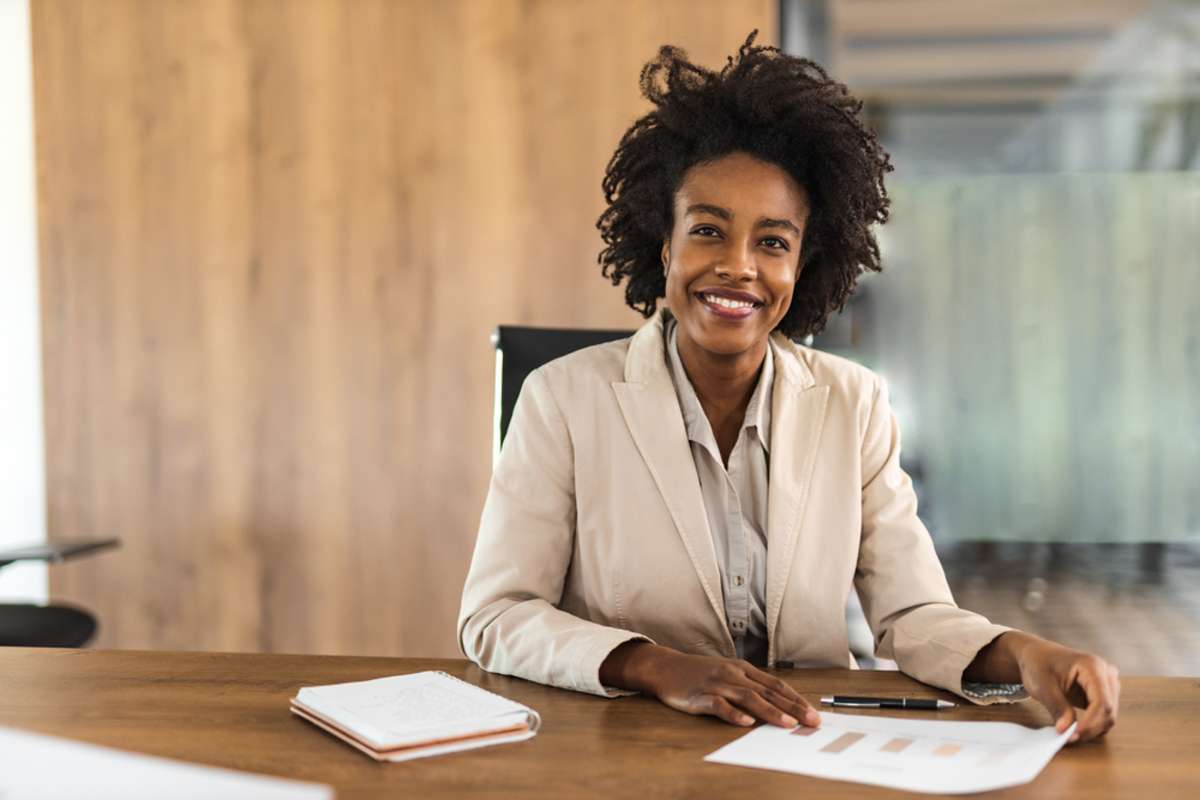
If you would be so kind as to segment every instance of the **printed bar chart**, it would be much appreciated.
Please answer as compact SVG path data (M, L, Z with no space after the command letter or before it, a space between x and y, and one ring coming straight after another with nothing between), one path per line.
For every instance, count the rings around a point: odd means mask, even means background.
M850 732L841 735L836 739L820 749L820 752L835 754L840 753L865 737L866 733Z
M906 748L914 742L910 738L898 738L891 739L885 743L881 749L885 752L894 753L902 752Z
M1052 728L1031 729L1010 723L933 721L875 716L862 716L824 712L820 728L799 727L791 730L763 725L706 757L707 761L776 770L915 791L943 793L975 792L1027 783L1034 778L1063 745L1073 729L1060 734Z

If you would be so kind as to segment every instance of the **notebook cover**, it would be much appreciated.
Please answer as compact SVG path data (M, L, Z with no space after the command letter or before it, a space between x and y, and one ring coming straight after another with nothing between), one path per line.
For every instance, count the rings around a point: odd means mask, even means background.
M443 739L460 739L480 734L488 734L523 723L535 731L540 727L540 716L526 706L440 671L428 671L325 686L302 687L291 702L336 728L352 735L373 750L387 751L412 745L425 745L432 741ZM466 690L464 697L481 696L484 703L492 705L492 710L480 716L445 718L437 722L429 721L410 729L390 729L358 714L355 707L344 705L347 692L372 692L371 684L388 684L392 679L421 678L429 685L451 693ZM448 684L460 684L463 690L457 690ZM455 698L447 698L447 703L455 704Z
M293 701L290 707L292 713L318 727L376 760L396 762L445 753L461 751L491 745L525 740L537 734L527 723L495 731L458 738L433 740L426 743L410 745L385 751L377 750L357 739L350 733L312 713Z

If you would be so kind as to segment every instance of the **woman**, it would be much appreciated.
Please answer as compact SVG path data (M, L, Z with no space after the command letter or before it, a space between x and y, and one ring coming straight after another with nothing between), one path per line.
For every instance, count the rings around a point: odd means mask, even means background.
M850 667L843 606L856 586L881 657L894 659L905 673L979 703L1019 699L1026 692L1048 707L1060 732L1077 719L1076 740L1102 736L1115 722L1119 693L1116 669L1099 658L1012 630L956 607L917 509L911 482L899 466L899 435L882 380L853 363L794 344L844 304L862 270L881 266L872 226L887 220L886 155L858 117L861 105L813 63L753 44L754 34L719 74L694 66L679 49L665 47L641 74L642 91L656 108L629 128L609 165L604 185L608 206L598 224L607 245L600 258L605 276L625 287L627 303L652 319L631 338L577 352L534 371L523 387L488 494L459 619L460 644L467 656L488 670L609 697L640 690L683 712L714 715L734 724L819 725L819 714L765 667Z

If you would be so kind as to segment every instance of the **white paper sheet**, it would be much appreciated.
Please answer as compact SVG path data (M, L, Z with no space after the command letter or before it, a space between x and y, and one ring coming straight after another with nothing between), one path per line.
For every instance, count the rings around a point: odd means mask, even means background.
M4 800L63 800L67 798L86 798L90 800L309 800L332 800L335 791L329 786L257 775L133 753L0 727L0 797Z
M820 729L799 728L791 730L764 725L707 756L705 761L797 773L822 778L863 783L910 791L943 794L976 792L1018 785L1031 781L1061 748L1076 726L1059 735L1052 727L1033 729L1010 723L919 720L823 712Z

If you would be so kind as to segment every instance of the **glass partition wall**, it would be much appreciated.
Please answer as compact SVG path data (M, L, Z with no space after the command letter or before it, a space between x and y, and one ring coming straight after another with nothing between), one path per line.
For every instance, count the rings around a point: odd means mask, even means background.
M1105 654L1127 672L1200 675L1200 2L961 3L950 0L834 0L783 3L784 48L824 54L831 72L867 102L866 113L894 158L892 221L880 231L886 271L865 277L855 298L814 345L858 360L887 377L904 436L904 462L919 490L922 516L931 530L960 603L996 619Z

